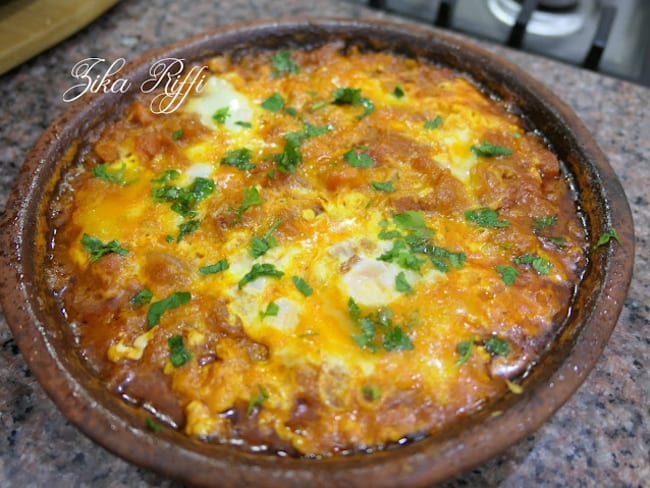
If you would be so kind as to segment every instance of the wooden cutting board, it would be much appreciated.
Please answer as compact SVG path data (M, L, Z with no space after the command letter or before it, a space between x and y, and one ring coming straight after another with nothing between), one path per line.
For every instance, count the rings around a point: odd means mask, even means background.
M119 0L0 0L0 75L73 34L114 5Z

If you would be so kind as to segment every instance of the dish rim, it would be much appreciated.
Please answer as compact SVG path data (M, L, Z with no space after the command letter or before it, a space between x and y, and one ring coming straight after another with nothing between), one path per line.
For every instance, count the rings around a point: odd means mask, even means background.
M127 411L119 397L101 388L97 380L83 374L81 362L61 353L61 331L49 328L35 258L39 253L36 240L38 221L50 201L52 183L58 180L62 150L96 122L97 114L104 114L125 97L112 93L84 96L61 115L45 131L28 154L8 200L1 225L0 262L3 310L15 339L32 372L62 413L88 437L129 461L181 481L205 486L220 478L227 484L250 484L266 486L309 484L362 486L372 483L378 486L404 485L417 486L443 481L502 452L538 428L574 393L594 366L616 324L631 279L634 253L634 232L630 209L618 178L590 134L574 112L551 91L515 65L465 41L429 28L381 20L302 17L248 22L215 29L139 56L119 76L140 81L153 61L162 57L203 59L222 51L257 47L254 42L279 43L302 36L373 40L390 45L392 50L423 50L445 58L445 62L495 91L494 83L500 83L516 101L525 96L551 119L546 130L540 130L554 145L563 136L571 148L566 157L584 159L588 190L578 180L578 190L599 201L601 214L594 230L616 227L621 241L596 251L589 270L602 276L595 296L583 297L590 309L573 312L582 315L572 334L557 339L570 356L552 360L544 371L547 377L535 379L535 370L526 381L535 387L505 401L506 410L500 415L475 415L469 425L401 447L373 453L317 460L248 453L224 446L208 446L168 431L157 434L147 431L143 423L135 424L138 415Z

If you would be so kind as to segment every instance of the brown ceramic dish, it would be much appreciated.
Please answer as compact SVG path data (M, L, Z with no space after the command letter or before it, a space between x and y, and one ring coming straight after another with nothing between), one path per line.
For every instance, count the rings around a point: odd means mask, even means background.
M343 20L299 20L272 23L257 23L218 30L141 57L120 77L128 77L137 88L146 78L152 61L166 56L198 61L217 53L316 45L335 40L372 49L383 49L413 56L420 56L470 74L484 86L519 108L532 126L544 134L565 165L569 178L573 181L592 244L606 230L615 226L621 239L593 252L584 278L577 293L569 319L552 345L523 382L524 394L511 395L466 420L451 431L382 452L321 460L290 458L244 452L224 446L203 444L171 431L154 434L144 427L143 412L130 407L109 391L85 368L72 346L72 336L45 284L43 273L46 253L44 222L54 188L67 162L74 160L75 141L127 103L128 94L102 94L82 99L45 132L27 157L3 216L0 258L3 309L21 350L36 377L67 418L94 440L127 460L187 483L200 485L283 486L422 486L446 479L499 453L543 424L582 383L603 349L618 319L631 276L633 261L633 223L624 192L608 162L576 115L546 88L515 67L475 47L424 28L378 22Z

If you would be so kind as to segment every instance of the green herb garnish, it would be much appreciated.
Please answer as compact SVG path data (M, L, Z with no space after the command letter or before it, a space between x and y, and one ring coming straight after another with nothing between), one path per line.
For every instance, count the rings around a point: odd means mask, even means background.
M170 361L173 366L177 368L182 366L188 362L192 357L191 353L186 349L182 335L174 335L168 339L168 345L170 353Z
M470 149L477 157L491 157L505 155L512 155L512 150L508 148L496 145L494 145L487 141L483 141L479 146L472 145Z
M151 431L155 433L158 433L164 430L164 427L160 424L149 417L148 416L145 420L145 424L147 428Z
M225 123L227 118L231 116L229 112L229 107L227 106L219 109L212 115L212 119L217 123L219 124L223 124Z
M536 272L540 275L548 275L552 266L551 262L535 254L527 254L516 257L513 261L517 264L527 265L531 265Z
M457 349L460 357L456 363L457 366L461 366L466 363L469 359L473 350L475 339L473 335L468 339L463 341L458 344Z
M408 282L406 278L405 273L402 271L396 275L395 282L395 288L398 292L403 293L409 293L413 291L412 286Z
M495 337L491 337L483 341L483 345L486 351L491 354L496 355L507 356L510 352L510 348L509 344L505 341L499 338Z
M222 259L216 263L211 265L204 266L199 268L200 273L204 275L214 274L217 273L222 272L229 269L229 263L227 259Z
M197 216L196 206L202 201L212 194L215 188L215 184L212 180L198 176L188 187L183 188L167 184L178 177L178 172L175 170L168 170L158 177L151 181L157 186L152 190L152 196L155 202L172 202L171 209L175 212L184 217L191 219Z
M408 335L405 334L401 327L396 326L389 330L385 333L382 341L384 349L387 351L405 351L414 349L414 345Z
M374 105L372 101L367 98L361 96L361 89L351 88L336 88L333 93L333 99L332 103L336 105L343 105L348 104L354 106L362 106L364 109L363 113L358 117L360 120L364 118L374 111Z
M274 302L270 302L264 311L260 312L260 316L262 319L269 316L277 316L279 312L279 306Z
M620 244L621 242L619 236L615 228L611 227L602 234L599 238L596 244L594 245L593 250L594 250L609 243L612 239L616 240Z
M481 208L479 209L470 210L465 212L465 219L481 227L488 228L499 228L508 227L512 224L507 220L503 219L499 219L498 212L495 210L488 208Z
M126 181L123 178L126 168L126 164L122 162L120 169L113 171L108 171L108 163L104 163L94 167L92 171L94 176L110 183L122 185L126 185Z
M462 269L466 260L466 255L461 252L453 252L441 247L434 246L431 250L427 250L430 257L430 261L437 270L445 273L450 270L449 266L455 269Z
M443 121L443 118L439 115L438 115L431 121L426 121L424 124L424 128L427 129L435 129L439 127Z
M240 220L244 212L253 206L260 205L265 201L261 196L258 191L256 187L252 186L244 189L244 199L236 211L237 215L236 223Z
M183 135L183 131L182 129L178 129L172 133L172 139L175 140L179 140L181 139Z
M194 219L195 220L190 220L182 223L178 225L179 233L176 239L176 243L181 242L184 237L194 232L199 228L200 224L200 220Z
M369 154L365 152L358 152L353 149L351 149L344 154L343 157L348 163L351 166L359 168L368 168L374 166L375 162Z
M241 170L247 171L255 168L257 165L250 163L253 154L251 150L247 148L241 148L227 151L221 160L221 164L235 167Z
M379 399L381 395L381 393L378 387L376 386L369 386L367 385L362 387L362 394L366 401L375 401Z
M286 50L282 50L273 55L272 60L272 74L273 78L281 77L286 74L295 74L299 72L299 65L290 59L291 52Z
M297 289L306 297L310 296L313 292L313 290L310 286L303 278L296 276L292 276L292 281Z
M352 338L359 346L372 352L377 352L382 346L385 351L401 351L412 350L414 347L410 338L406 335L401 327L393 324L392 320L393 312L389 309L382 309L373 314L366 315L365 317L361 317L361 310L351 297L348 302L348 310L350 317L359 328L361 333L357 335L353 335Z
M394 191L393 181L388 181L384 182L372 182L370 183L370 187L375 190L389 193Z
M302 156L299 151L302 141L306 138L318 136L330 131L332 127L328 125L318 126L314 126L305 122L302 132L295 132L289 133L284 136L285 144L283 152L274 156L278 169L283 173L294 173L297 167L302 161Z
M128 250L122 247L118 240L112 240L104 244L97 238L84 233L80 241L86 252L90 254L89 262L93 263L97 261L106 254L115 253L120 256L124 256L128 254Z
M152 183L157 184L164 184L174 180L180 176L180 171L173 169L169 169L171 170L166 170L161 173L156 177L151 180Z
M519 274L517 270L513 266L497 265L494 269L500 274L503 281L505 285L510 286L514 283L515 279Z
M249 272L241 278L238 284L239 289L243 288L247 284L260 278L266 276L278 279L284 276L284 272L277 269L273 264L269 263L255 263Z
M269 97L261 103L261 107L271 112L276 113L283 109L285 102L281 94L276 92Z
M262 386L258 384L257 386L258 390L258 395L255 397L250 399L246 412L246 415L249 417L255 408L261 406L263 402L267 400L269 397L268 393Z
M191 292L175 292L171 295L163 300L151 303L147 315L147 324L149 329L158 324L163 313L168 310L177 308L184 304L188 303L191 299Z
M404 90L403 89L400 85L396 85L393 91L393 96L394 96L399 99L403 98L405 94Z
M543 228L553 226L557 224L557 217L555 216L546 216L544 217L536 218L534 221L534 226L536 230L539 230Z
M236 121L235 124L244 128L252 128L252 124L249 122L239 120L241 121Z
M249 254L253 257L256 258L260 257L265 254L270 249L277 246L277 241L273 235L272 235L275 231L282 221L280 219L276 219L273 223L269 229L262 238L254 236L251 241L251 246L249 250Z
M143 289L130 298L130 303L136 306L140 306L149 304L154 294L148 289Z

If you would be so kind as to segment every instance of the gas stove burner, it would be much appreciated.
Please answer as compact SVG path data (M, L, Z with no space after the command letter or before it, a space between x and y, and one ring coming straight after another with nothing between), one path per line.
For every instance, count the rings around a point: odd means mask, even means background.
M584 9L580 8L580 2L576 0L539 0L538 9L534 11L526 28L529 33L547 37L565 37L577 32L584 25L587 14ZM523 0L488 0L487 4L491 13L500 21L507 25L514 25L523 4Z

